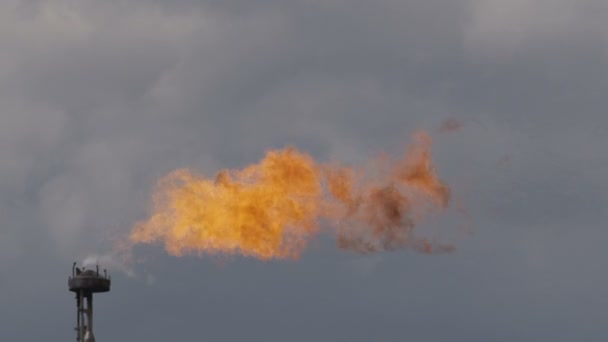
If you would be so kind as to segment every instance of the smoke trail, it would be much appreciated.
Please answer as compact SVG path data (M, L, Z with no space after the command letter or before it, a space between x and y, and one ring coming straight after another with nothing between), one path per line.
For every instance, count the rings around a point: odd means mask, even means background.
M454 118L450 118L441 123L439 127L439 132L444 133L449 132L456 131L461 129L463 125L463 122Z
M115 253L109 254L100 254L102 255L94 254L88 255L80 264L85 267L91 269L97 265L102 265L109 268L113 270L117 270L132 278L135 277L135 272L131 264L122 256Z

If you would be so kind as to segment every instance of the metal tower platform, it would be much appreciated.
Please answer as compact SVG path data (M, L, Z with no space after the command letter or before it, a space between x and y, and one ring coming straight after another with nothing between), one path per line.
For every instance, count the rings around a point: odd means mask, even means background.
M77 263L74 263L72 269L72 275L68 280L69 291L76 293L77 313L77 325L75 329L77 332L77 341L82 342L95 342L95 338L93 332L93 293L101 293L110 291L111 280L105 269L101 275L99 272L99 266L96 266L96 270L87 270L83 267L82 269L76 267Z

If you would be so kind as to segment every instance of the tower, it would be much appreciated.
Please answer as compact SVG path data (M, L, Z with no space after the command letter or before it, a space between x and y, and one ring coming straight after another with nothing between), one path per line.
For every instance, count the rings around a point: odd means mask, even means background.
M75 262L72 268L72 275L68 280L69 290L75 293L76 297L77 311L77 324L75 329L77 333L77 341L82 342L95 342L95 338L93 332L93 293L109 292L111 281L105 269L101 275L99 272L99 266L97 265L95 270L86 270L84 267L81 269L77 267Z

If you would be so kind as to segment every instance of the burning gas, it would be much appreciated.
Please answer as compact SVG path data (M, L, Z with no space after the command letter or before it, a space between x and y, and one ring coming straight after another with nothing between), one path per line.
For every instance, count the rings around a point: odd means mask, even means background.
M419 220L435 210L447 208L450 198L450 189L437 177L431 158L431 137L425 133L417 133L401 159L385 157L365 167L355 168L334 163L320 164L309 155L292 147L268 152L260 162L240 170L221 170L212 180L187 169L174 171L159 181L153 197L152 212L148 219L138 223L129 235L132 244L163 242L168 253L178 256L191 253L206 254L238 254L264 259L300 257L310 239L321 230L327 230L337 236L337 244L340 248L365 253L409 247L425 253L446 252L452 249L447 245L435 245L428 240L414 236L414 228Z

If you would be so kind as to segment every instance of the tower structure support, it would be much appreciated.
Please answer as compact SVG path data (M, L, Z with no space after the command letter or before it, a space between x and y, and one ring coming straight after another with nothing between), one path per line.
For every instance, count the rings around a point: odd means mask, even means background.
M89 270L77 267L77 263L74 263L72 269L72 275L68 280L69 290L75 293L77 310L76 321L76 329L77 336L76 340L79 342L95 342L95 338L93 332L93 294L98 293L109 292L111 281L105 269L102 274L100 274L98 265L95 270Z

